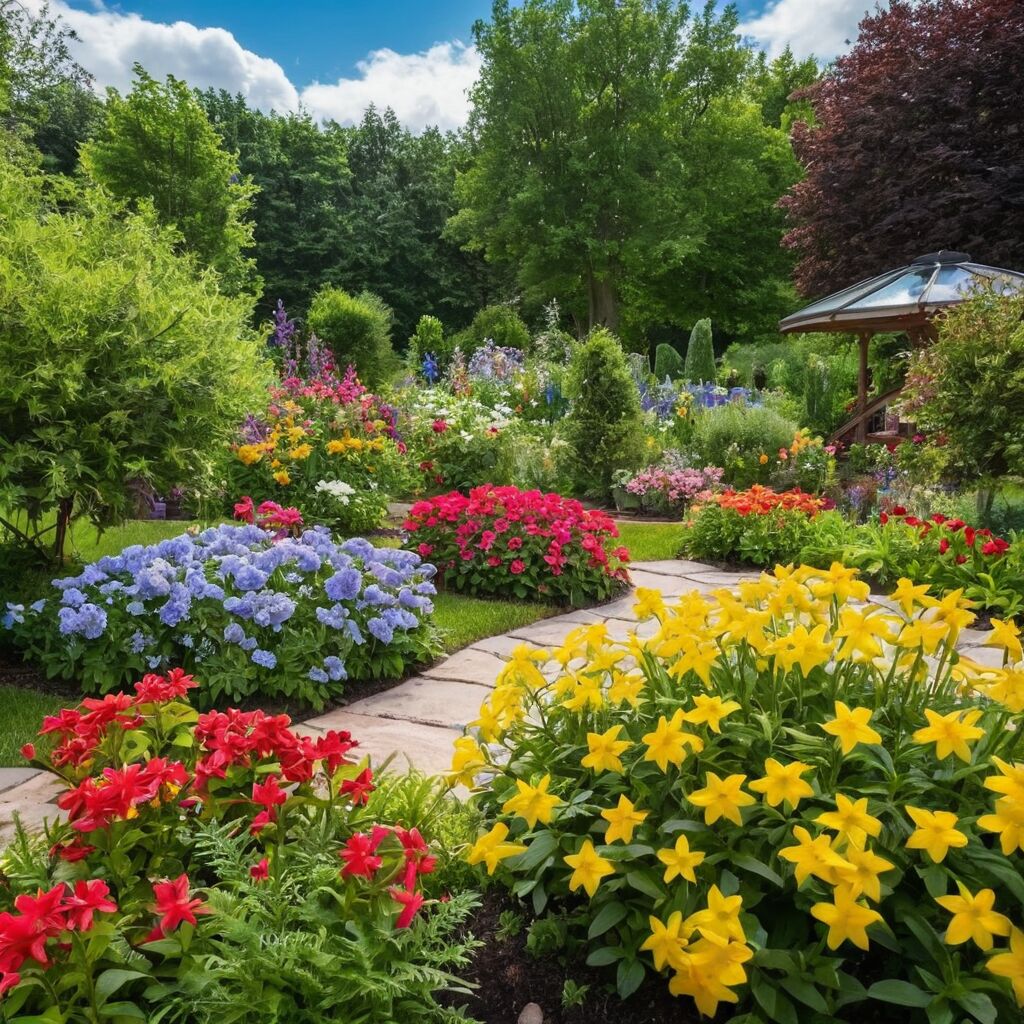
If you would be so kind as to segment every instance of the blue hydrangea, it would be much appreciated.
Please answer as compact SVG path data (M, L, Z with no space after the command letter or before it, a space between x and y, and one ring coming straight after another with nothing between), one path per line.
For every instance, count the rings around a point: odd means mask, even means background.
M86 595L79 589L75 587L69 587L64 592L61 598L61 603L68 606L77 608L86 603L87 599Z
M371 634L382 643L389 644L392 642L394 633L393 629L383 617L373 617L367 623L367 628Z
M348 611L341 604L335 604L328 608L321 607L317 607L315 614L319 622L333 629L342 629L348 617Z
M6 605L6 612L0 620L0 624L6 629L11 629L14 624L20 624L24 623L24 613L25 609L23 605L9 602Z
M130 639L130 648L133 653L138 654L145 650L149 645L149 638L143 632L136 630Z
M308 678L313 681L322 684L328 682L329 678L327 673L321 668L314 666L308 671Z
M127 613L133 616L140 616L146 613L145 605L139 601L132 601L127 604L125 609Z
M240 589L246 591L259 591L265 586L268 580L268 574L253 566L245 565L234 575L234 583Z
M344 568L337 572L325 581L324 588L327 595L333 601L354 600L358 595L362 585L362 574L354 568Z
M252 651L251 658L252 662L271 671L277 664L277 658L273 653L262 649L256 649Z
M247 651L254 651L258 645L258 641L253 637L247 637L238 643L242 650Z
M324 659L323 665L327 675L331 681L339 681L348 678L342 660L335 656L329 656Z
M103 634L107 624L107 616L105 611L97 605L87 603L76 609L67 607L61 607L58 612L59 628L60 633L64 635L80 635L86 639L92 640L97 639Z
M241 644L246 638L244 630L240 624L233 622L227 625L223 632L223 637L226 642L234 644Z

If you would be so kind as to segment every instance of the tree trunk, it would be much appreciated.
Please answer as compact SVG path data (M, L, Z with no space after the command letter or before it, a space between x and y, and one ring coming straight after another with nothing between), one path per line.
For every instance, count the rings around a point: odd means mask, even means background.
M619 321L618 298L614 283L610 276L597 276L593 270L588 270L588 281L589 325L591 330L601 325L613 332L617 332Z
M62 565L64 561L64 549L73 511L74 497L61 498L58 504L54 543L54 558L58 565Z

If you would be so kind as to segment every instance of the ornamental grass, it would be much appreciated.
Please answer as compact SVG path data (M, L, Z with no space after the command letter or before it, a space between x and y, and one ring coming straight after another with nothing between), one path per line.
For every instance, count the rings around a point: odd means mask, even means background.
M974 617L960 591L939 597L903 578L887 604L867 604L868 589L853 570L836 563L827 570L781 566L732 592L692 593L670 602L654 591L638 589L636 611L645 629L617 642L602 624L580 626L554 651L517 650L455 752L451 780L476 788L475 799L490 821L468 855L543 917L556 917L570 947L591 965L613 967L619 993L625 999L652 973L710 1017L725 1004L743 1004L746 1022L849 1019L898 1011L864 1005L875 1000L907 1007L913 1020L1015 1020L1024 1001L1024 744L1017 726L1024 703L1024 661L1017 627L1001 622L990 636L995 668L956 653L956 639Z

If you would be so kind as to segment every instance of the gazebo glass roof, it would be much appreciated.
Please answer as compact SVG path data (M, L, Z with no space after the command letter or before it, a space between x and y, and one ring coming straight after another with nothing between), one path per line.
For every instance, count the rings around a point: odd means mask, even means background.
M981 288L989 287L1004 295L1024 289L1024 273L976 264L964 253L942 252L920 257L909 265L858 283L815 302L780 321L780 331L888 330L922 321L945 306L962 301Z

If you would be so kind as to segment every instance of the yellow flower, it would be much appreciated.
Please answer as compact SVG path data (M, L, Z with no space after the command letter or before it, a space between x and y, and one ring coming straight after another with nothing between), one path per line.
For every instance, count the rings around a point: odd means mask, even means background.
M522 780L516 780L518 794L504 803L501 809L507 813L514 813L524 818L531 829L539 822L547 825L552 820L554 808L563 803L560 798L547 792L551 779L550 774L546 774L535 788Z
M618 735L622 728L620 724L611 727L603 733L588 732L587 737L589 753L581 759L582 766L591 769L596 773L607 771L620 773L624 770L620 755L630 747L629 740L617 740Z
M725 897L716 884L712 885L708 893L707 908L690 915L685 924L693 930L709 931L726 939L734 939L739 942L745 942L745 936L739 916L742 908L742 897L738 895Z
M756 803L754 798L740 789L746 780L746 775L734 774L722 779L713 772L707 772L705 780L706 784L704 789L690 793L687 798L690 803L705 809L705 820L710 826L722 816L738 825L742 825L742 815L739 808Z
M237 453L237 457L243 464L248 466L260 461L263 456L263 450L259 445L249 444L239 446Z
M470 736L463 736L454 741L454 752L448 781L451 786L462 784L470 788L475 785L475 775L487 765L482 747Z
M1011 662L1017 662L1024 659L1024 650L1020 639L1021 633L1015 622L992 618L990 621L991 631L985 642L989 646L998 646L1005 650Z
M802 826L795 826L792 831L798 845L784 848L779 851L779 857L795 865L795 876L799 887L809 876L813 876L833 885L850 870L850 863L833 849L828 836L822 835L812 839L807 829Z
M664 880L667 884L677 877L681 877L692 883L697 882L694 870L704 860L705 856L704 852L690 850L688 840L684 834L680 834L673 848L660 849L657 853L657 857L666 867L664 875Z
M1009 798L1000 798L995 803L995 813L984 815L978 819L977 825L985 831L999 833L1002 852L1007 857L1018 849L1024 852L1024 806Z
M973 602L963 598L963 588L947 592L935 605L933 614L936 622L944 622L948 628L950 643L955 642L962 628L971 624L975 620L975 615L967 609L974 607Z
M574 674L565 678L565 688L569 689L570 694L562 703L563 707L571 711L583 711L589 708L595 710L600 709L604 702L604 697L599 679L590 676Z
M801 778L803 773L810 770L811 766L798 761L783 765L772 757L765 760L765 777L749 782L749 788L755 792L762 793L768 805L774 807L784 802L795 809L802 798L814 795L812 786Z
M1018 1005L1024 1006L1024 932L1014 927L1011 931L1010 938L1009 951L997 954L989 959L986 966L989 971L997 976L1006 978L1010 980Z
M984 736L984 730L974 724L981 717L982 711L977 709L967 711L951 712L946 715L941 715L926 707L924 713L930 725L914 732L913 739L920 744L936 743L936 755L941 761L953 753L966 764L971 758L969 743Z
M926 621L922 619L917 619L904 626L896 641L899 646L911 649L920 649L926 654L934 653L938 645L949 635L949 629L946 623L938 621Z
M828 571L822 574L820 581L811 585L811 592L820 599L828 600L834 597L841 603L851 599L866 600L870 593L868 584L858 579L858 569L846 567L841 562L832 562Z
M661 592L652 588L639 587L635 590L637 600L633 607L633 613L638 620L643 621L652 617L657 617L660 621L665 615L665 606Z
M695 708L684 713L684 719L692 724L699 724L706 723L711 730L716 733L721 733L720 723L722 719L742 707L739 703L732 700L725 702L718 696L711 696L704 694L696 694L694 698Z
M992 889L984 888L973 894L958 880L959 895L952 895L936 898L938 904L953 915L945 935L945 942L950 945L959 945L970 939L984 952L993 948L993 936L1009 936L1011 929L1011 922L1007 917L994 910L995 894Z
M532 689L536 689L542 687L547 683L537 664L547 660L547 652L531 648L525 644L519 644L513 651L509 661L505 663L498 675L497 680L498 685L506 682Z
M572 892L581 887L585 889L589 897L593 898L603 878L614 873L615 869L612 863L598 855L591 840L586 838L578 853L564 857L565 863L574 870L569 882L569 887Z
M898 580L896 588L890 596L894 600L898 602L905 615L909 616L915 606L928 607L933 607L938 603L934 598L927 596L930 588L928 584L914 585L910 579L903 577Z
M868 813L868 798L861 798L853 802L843 794L836 794L837 811L831 812L824 812L815 819L816 823L825 828L835 831L840 839L844 839L854 848L860 849L864 847L868 835L876 837L881 833L882 822Z
M302 461L309 457L313 450L312 445L305 443L291 448L288 454L291 459L297 461Z
M287 471L282 469L273 474L273 478L279 485L286 486L291 483L291 479Z
M852 892L846 886L839 886L833 892L833 903L820 902L811 907L811 915L828 926L827 944L830 950L836 950L847 939L863 951L870 947L866 929L872 924L883 920L881 914L858 902Z
M663 773L667 772L669 763L678 767L687 755L687 746L699 753L703 748L703 743L700 737L682 730L683 718L683 709L677 709L671 720L667 720L664 715L660 716L656 729L644 735L641 739L648 746L643 760L655 762Z
M601 812L601 816L609 823L605 835L605 843L609 845L620 838L626 845L631 842L635 828L645 820L649 812L636 810L634 805L623 793L619 798L618 805L614 808L606 809Z
M851 710L844 702L835 701L835 717L822 725L823 731L838 738L844 755L849 754L859 743L876 744L881 742L881 735L867 724L872 719L872 712L869 708L858 707Z
M706 686L710 683L710 669L720 657L722 652L716 643L712 640L692 634L683 645L678 658L668 668L669 675L680 681L690 671L694 672ZM664 656L669 656L664 644L659 652Z
M687 995L693 998L700 1014L710 1017L715 1017L720 1002L738 1003L740 997L723 983L711 967L702 967L699 961L687 963L685 970L676 973L669 982L669 992L675 996Z
M844 640L837 654L837 660L845 660L849 659L861 662L869 661L882 655L882 647L879 638L888 639L890 619L881 614L872 614L871 610L864 612L855 608L843 608L840 613L840 625L835 634L835 638Z
M651 952L656 970L663 970L667 965L677 969L683 961L681 955L686 947L688 938L692 931L682 934L683 916L680 911L674 911L664 923L653 915L649 917L650 936L641 944L640 950Z
M613 670L612 677L612 683L607 692L607 699L616 705L627 703L636 708L641 702L640 695L646 684L646 680L643 675L635 674L628 674Z
M467 859L470 866L483 862L489 875L493 874L499 862L504 859L520 855L528 850L526 845L505 842L509 831L507 824L499 822L487 833L479 838L468 852Z
M955 828L958 820L953 813L945 811L933 812L908 805L904 808L918 827L906 842L906 848L925 850L934 862L939 863L944 859L950 847L961 848L968 845L968 837Z
M798 664L805 677L816 667L826 664L833 654L833 643L825 640L826 624L821 624L808 631L804 625L797 626L791 633L780 637L770 643L765 652L775 656L776 663L786 673Z
M881 886L879 875L893 869L895 865L867 848L861 849L850 846L845 852L845 857L851 867L841 873L842 882L849 887L854 896L863 894L873 901L878 903L881 899Z
M1018 804L1024 805L1024 764L1015 762L1011 764L997 757L993 757L992 760L1002 774L985 777L983 785L990 790L1011 798Z
M1006 668L998 672L995 676L985 687L989 696L994 700L1004 704L1014 715L1024 711L1024 670ZM956 668L960 668L967 660L962 657ZM984 684L975 679L975 685L980 687ZM991 672L991 670L982 668L982 672Z
M754 952L743 942L733 942L706 928L701 931L701 938L687 949L687 964L711 973L722 985L738 985L746 982L747 976L742 964L751 959Z

